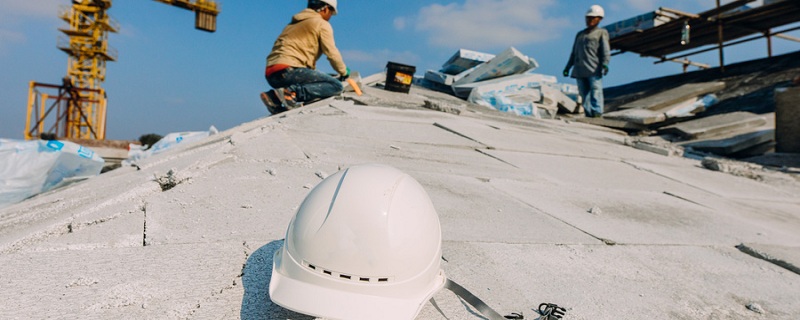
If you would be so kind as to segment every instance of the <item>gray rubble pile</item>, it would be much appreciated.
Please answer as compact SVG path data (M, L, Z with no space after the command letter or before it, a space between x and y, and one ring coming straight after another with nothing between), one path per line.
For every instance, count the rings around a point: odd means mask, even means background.
M613 111L606 113L603 118L585 119L578 119L578 121L624 130L636 136L651 136L696 153L706 153L734 158L746 158L760 155L775 150L775 113L760 114L744 111L737 111L702 117L698 115L715 107L719 102L718 94L726 88L725 82L715 81L702 83L690 83L668 90L656 93L615 107ZM682 152L663 152L659 149L658 153L669 155L683 155ZM651 141L645 150L652 150L658 144ZM636 147L642 145L643 141L637 141Z

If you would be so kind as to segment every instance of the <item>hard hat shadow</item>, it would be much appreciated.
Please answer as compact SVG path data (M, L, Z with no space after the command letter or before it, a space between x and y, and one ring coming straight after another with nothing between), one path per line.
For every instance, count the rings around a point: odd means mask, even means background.
M244 289L240 314L240 319L244 320L281 319L304 320L312 320L316 318L285 309L278 305L272 302L269 296L269 288L273 266L273 258L276 251L280 248L285 240L275 240L259 248L250 255L243 270L242 278L242 282Z

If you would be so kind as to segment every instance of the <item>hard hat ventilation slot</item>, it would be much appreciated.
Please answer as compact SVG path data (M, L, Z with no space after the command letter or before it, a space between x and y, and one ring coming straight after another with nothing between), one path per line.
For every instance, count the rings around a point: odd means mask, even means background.
M316 272L320 272L325 275L343 280L355 281L365 283L386 283L390 282L390 278L386 277L366 277L347 274L340 273L325 269L315 265L306 262L302 263L308 268Z

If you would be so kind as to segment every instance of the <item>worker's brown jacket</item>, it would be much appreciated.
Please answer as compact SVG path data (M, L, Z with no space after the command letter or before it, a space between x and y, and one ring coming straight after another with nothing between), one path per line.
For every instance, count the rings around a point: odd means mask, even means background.
M324 20L320 14L311 9L306 9L293 16L291 23L287 25L274 44L272 51L267 58L267 66L279 64L305 68L316 69L316 62L322 54L326 55L333 69L341 75L346 75L347 69L339 51L336 47L332 27L329 22Z

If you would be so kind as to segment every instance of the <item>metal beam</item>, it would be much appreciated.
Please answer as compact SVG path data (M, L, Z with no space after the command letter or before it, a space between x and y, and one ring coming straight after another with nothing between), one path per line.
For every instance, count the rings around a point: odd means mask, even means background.
M724 28L721 20L719 19L723 11L720 11L721 7L720 4L720 0L716 0L717 8L718 12L716 16L717 20L718 39L719 57L719 63L721 72L723 73L725 72L724 53Z
M707 69L711 68L711 66L707 64L700 63L688 60L689 59L678 59L676 58L672 59L666 58L662 58L664 59L654 62L654 64L657 64L665 62L673 62L683 64L684 66L688 66L689 65L698 67L703 69Z
M787 35L786 35L782 33L773 33L770 35L787 40L798 42L800 42L800 38ZM793 30L800 29L800 27L796 27L798 28L794 28ZM788 31L784 31L782 32L786 32Z
M195 12L195 25L196 29L209 32L216 32L216 18L220 11L217 2L212 0L153 0L155 1L185 9L190 10Z
M688 13L674 9L663 7L659 7L659 10L670 13L672 13L679 16L684 17L695 19L699 19L701 15L696 14Z
M709 10L700 14L701 17L709 18L711 20L718 19L721 14L731 10L745 5L751 2L753 2L756 0L738 0L724 5L720 5L720 1L717 0L717 5L716 9Z
M668 60L679 59L706 52L715 50L718 48L716 47L700 50L685 54L673 57L654 57L659 58L663 60ZM731 46L756 40L766 37L766 35L761 35L753 37L726 44L723 46ZM772 33L769 35L776 36L780 34L800 30L800 26Z

